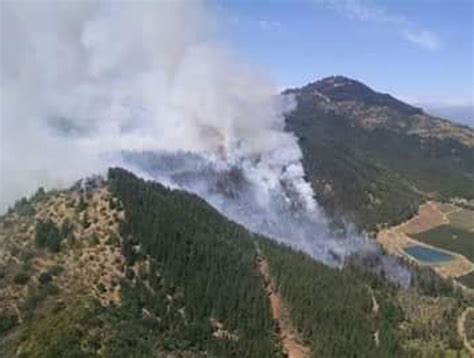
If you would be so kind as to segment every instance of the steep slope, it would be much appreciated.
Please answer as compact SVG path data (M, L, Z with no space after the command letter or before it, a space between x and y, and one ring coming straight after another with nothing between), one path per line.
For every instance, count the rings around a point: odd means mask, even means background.
M106 181L96 178L80 182L69 190L45 193L41 190L29 200L22 200L0 220L1 235L0 288L0 356L41 357L201 357L282 357L286 348L278 329L291 327L305 351L318 356L336 357L405 356L417 353L462 352L462 342L456 335L456 319L465 307L468 297L455 296L451 285L424 271L415 275L416 289L404 291L369 273L359 264L340 270L325 267L302 254L255 235L223 217L200 198L184 192L168 189L157 183L144 181L121 169L112 169ZM263 279L257 263L263 258L268 264L268 273L287 313L286 326L274 321L268 291L268 278ZM377 299L380 314L373 314L373 294ZM425 313L421 319L412 307L423 307Z
M346 216L363 228L373 230L380 225L398 223L414 214L419 204L428 197L444 200L462 198L469 200L474 198L474 131L470 128L454 124L448 121L426 115L422 110L404 103L387 94L378 93L361 83L341 76L327 78L298 89L289 89L283 93L295 96L297 108L287 116L287 128L298 136L303 153L305 170L322 204L333 217Z

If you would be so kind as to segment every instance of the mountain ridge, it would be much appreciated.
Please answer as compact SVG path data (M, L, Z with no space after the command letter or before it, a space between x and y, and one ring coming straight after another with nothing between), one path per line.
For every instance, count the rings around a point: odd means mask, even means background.
M303 92L314 93L316 92L331 100L340 101L354 99L356 96L363 99L366 104L375 104L396 106L407 114L423 114L423 109L405 103L399 100L387 93L381 93L377 92L362 82L342 75L333 75L307 84L300 88ZM299 90L297 88L293 88L284 91L284 93L293 93Z
M281 93L295 96L297 101L312 101L321 110L327 113L332 113L343 116L357 125L366 129L386 128L409 134L414 134L425 138L454 139L470 147L474 147L474 130L461 124L455 123L449 120L429 115L424 110L401 101L389 94L377 92L362 82L344 76L339 75L327 77L298 88L287 89Z
M305 172L321 204L336 221L341 217L345 217L362 228L371 231L381 226L398 224L415 214L419 204L431 198L447 201L460 199L468 201L474 199L474 129L426 114L423 110L402 102L391 96L377 92L361 82L341 76L331 76L304 86L286 90L281 93L293 96L297 107L285 117L287 129L296 135L303 153Z

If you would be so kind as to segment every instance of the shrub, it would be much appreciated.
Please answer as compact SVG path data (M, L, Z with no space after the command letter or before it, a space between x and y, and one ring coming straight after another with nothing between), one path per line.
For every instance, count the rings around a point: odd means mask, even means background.
M76 208L76 212L79 213L85 211L87 207L87 205L86 201L85 201L83 196L81 195L79 202Z
M135 278L135 273L131 268L127 268L126 271L125 275L127 279L132 280Z
M22 270L25 271L29 271L32 267L33 264L31 260L27 260L29 261L24 261L22 266Z
M69 218L64 219L61 226L61 235L65 238L69 236L73 231L73 226Z
M23 285L27 283L28 282L30 278L29 274L25 271L19 271L14 277L14 282L17 284Z
M14 211L16 211L19 215L24 216L29 216L34 215L36 211L29 201L24 197L16 201L14 205Z
M0 315L0 334L9 330L15 326L16 326L18 322L16 314L2 313Z
M90 241L92 246L96 246L96 245L100 244L100 241L98 236L95 233L91 236Z
M52 283L51 282L47 282L42 288L41 294L45 296L52 295L57 295L59 292L59 288Z
M44 272L39 275L38 279L41 284L44 285L52 281L53 276L48 272Z
M64 270L64 268L60 265L54 265L47 271L50 275L55 276L56 276L63 272Z
M63 238L60 234L59 230L53 221L49 220L44 222L39 220L36 226L36 230L35 241L38 246L42 248L46 248L55 253L59 252L61 247L61 243Z
M115 247L120 247L120 241L119 237L115 234L111 234L113 235L110 235L106 242L107 245Z
M30 262L34 257L34 252L30 250L26 249L23 251L21 251L20 255L22 261L26 262Z
M41 201L46 195L46 193L43 187L39 187L37 191L35 193L31 198L32 201L35 202Z
M101 281L97 286L98 291L103 294L103 293L107 292L107 288L105 286Z

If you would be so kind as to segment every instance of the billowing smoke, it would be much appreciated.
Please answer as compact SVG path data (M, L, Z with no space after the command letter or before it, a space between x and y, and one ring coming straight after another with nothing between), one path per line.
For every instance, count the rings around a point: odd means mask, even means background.
M302 196L310 193L309 187L300 179L302 171L299 165L300 151L292 135L284 132L283 113L291 108L291 102L278 96L272 83L254 69L234 61L229 50L219 43L213 30L216 22L204 4L197 2L165 2L66 2L1 3L2 27L2 172L9 175L2 175L2 203L42 184L66 179L97 170L110 164L110 155L121 150L183 150L203 153L230 162L246 159L250 174L263 185L273 187L284 169L288 182L292 176ZM313 206L310 195L305 204Z
M23 2L4 1L0 3L1 29L1 209L40 186L52 187L69 184L79 177L103 171L111 165L123 165L141 174L199 194L227 216L256 231L305 250L323 262L338 265L350 254L356 252L378 255L378 247L354 234L338 239L329 231L327 223L314 200L310 185L304 179L300 150L294 136L284 130L284 115L293 108L293 100L278 95L275 87L265 75L240 61L219 36L219 24L208 4L197 1L159 1L115 2L111 1L55 2Z
M341 266L347 258L356 256L373 271L385 274L390 280L408 287L410 280L410 274L395 258L385 255L377 245L363 234L357 233L349 225L339 234L330 229L326 218L314 202L310 208L301 199L314 194L306 192L306 185L301 189L301 166L297 164L298 175L287 175L288 169L283 168L277 179L278 183L269 188L259 183L260 177L255 178L251 175L258 163L245 163L249 158L242 158L242 162L233 162L223 161L201 154L180 151L176 152L124 152L123 159L128 167L146 178L157 180L170 186L193 192L204 198L226 216L254 231L306 252L319 261L332 266ZM259 200L263 196L265 200Z

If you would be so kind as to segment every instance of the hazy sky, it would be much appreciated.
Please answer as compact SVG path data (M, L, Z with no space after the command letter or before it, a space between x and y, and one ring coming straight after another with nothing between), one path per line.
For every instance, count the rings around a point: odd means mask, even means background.
M340 74L359 79L379 90L392 93L411 102L435 103L440 105L455 104L470 104L474 103L473 36L474 0L395 0L391 1L335 0L259 0L217 1L224 21L224 35L230 38L240 52L249 62L256 63L268 71L281 87L298 86L322 77L334 74Z

